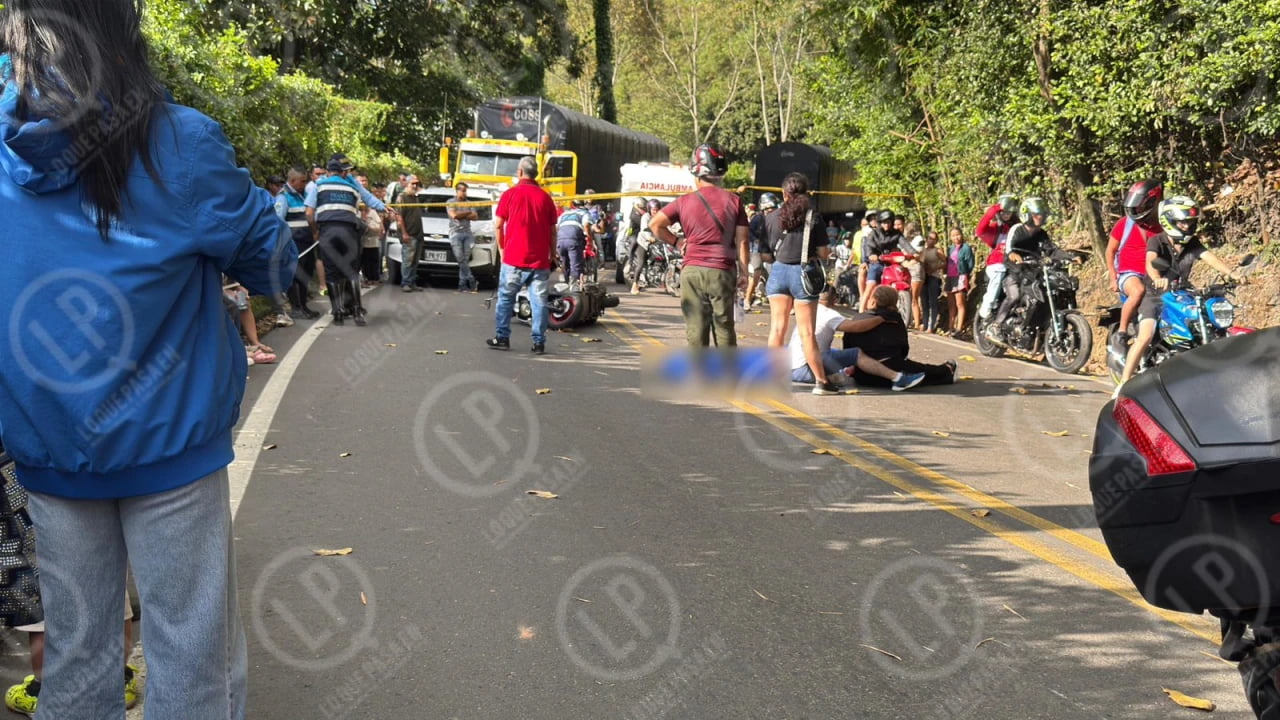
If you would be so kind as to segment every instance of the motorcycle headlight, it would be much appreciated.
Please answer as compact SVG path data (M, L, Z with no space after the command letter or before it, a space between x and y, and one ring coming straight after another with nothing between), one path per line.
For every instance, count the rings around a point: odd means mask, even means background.
M1209 317L1212 324L1217 328L1223 330L1230 328L1234 323L1234 319L1235 307L1223 297L1209 303L1207 308Z

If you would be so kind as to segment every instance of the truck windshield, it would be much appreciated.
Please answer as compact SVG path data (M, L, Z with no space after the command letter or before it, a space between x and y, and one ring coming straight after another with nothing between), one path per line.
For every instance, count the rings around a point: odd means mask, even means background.
M518 167L521 156L479 152L463 152L460 161L460 172L464 174L503 177L513 177L517 175Z

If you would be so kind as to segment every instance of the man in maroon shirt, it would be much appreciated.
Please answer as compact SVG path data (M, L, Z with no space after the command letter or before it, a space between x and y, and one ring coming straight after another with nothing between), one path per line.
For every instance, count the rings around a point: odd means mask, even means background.
M737 292L745 289L748 279L749 256L748 241L748 220L740 197L720 187L728 165L724 155L714 146L705 143L694 150L690 171L696 179L697 190L679 198L657 213L650 222L650 230L660 239L673 245L679 241L669 228L674 223L679 223L686 239L681 286L681 305L686 324L687 343L692 347L708 347L713 328L717 347L736 347L734 308Z
M500 250L502 263L496 312L496 335L485 342L490 348L510 350L510 322L517 294L522 287L528 286L532 315L533 354L544 355L548 320L547 295L548 281L555 254L555 236L557 209L550 195L535 182L539 170L533 157L525 157L519 162L519 183L502 194L494 214L495 240Z

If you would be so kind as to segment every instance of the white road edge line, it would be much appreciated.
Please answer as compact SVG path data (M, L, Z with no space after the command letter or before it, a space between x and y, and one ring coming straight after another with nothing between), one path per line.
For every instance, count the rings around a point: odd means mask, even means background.
M293 345L274 369L271 376L236 434L233 447L235 459L228 468L230 487L230 503L233 520L236 515L277 410L298 367L322 331L330 325L332 317L326 313L322 318L316 321Z

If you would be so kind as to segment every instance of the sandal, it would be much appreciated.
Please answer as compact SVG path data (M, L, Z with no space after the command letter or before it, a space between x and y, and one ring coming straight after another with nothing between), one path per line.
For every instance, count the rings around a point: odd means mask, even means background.
M247 356L256 364L272 364L277 361L277 357L270 347L263 345L246 347Z

